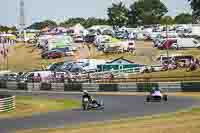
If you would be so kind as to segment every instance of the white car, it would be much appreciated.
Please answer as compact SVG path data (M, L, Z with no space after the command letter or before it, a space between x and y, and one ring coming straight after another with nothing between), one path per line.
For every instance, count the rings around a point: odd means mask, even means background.
M74 56L76 54L72 51L68 51L64 53L66 54L64 55L69 56Z
M83 43L84 41L83 37L81 36L77 36L74 38L74 42L77 43Z

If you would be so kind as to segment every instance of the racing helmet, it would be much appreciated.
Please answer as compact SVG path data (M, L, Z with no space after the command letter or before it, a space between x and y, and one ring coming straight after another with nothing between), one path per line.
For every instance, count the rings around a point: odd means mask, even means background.
M154 87L150 90L155 91L157 89Z
M160 89L158 88L156 88L155 91L160 91Z
M84 95L85 94L88 94L88 91L87 90L83 90Z

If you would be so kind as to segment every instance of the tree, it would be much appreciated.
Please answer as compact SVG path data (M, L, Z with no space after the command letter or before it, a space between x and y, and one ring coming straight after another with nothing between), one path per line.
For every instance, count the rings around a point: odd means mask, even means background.
M124 26L128 24L128 10L125 5L121 2L117 3L113 3L111 7L109 9L108 7L107 13L109 20L108 20L110 24L114 26L118 26L120 27Z
M10 32L16 32L17 30L18 29L14 26L10 27L4 26L0 26L0 32L7 32L5 33Z
M64 22L60 23L60 26L67 27L71 27L79 23L85 27L86 28L88 28L94 25L107 25L108 23L109 22L105 19L103 19L91 17L86 19L82 18L71 18L67 20Z
M82 26L84 24L86 20L83 18L78 18L80 17L76 18L70 18L64 22L60 24L60 26L67 27L71 27L75 25L80 23Z
M193 20L192 15L190 14L180 13L182 14L177 15L174 20L176 20L174 21L178 24L191 24Z
M57 23L51 20L46 20L42 22L37 22L28 27L28 29L33 29L40 30L47 27L52 28L57 26Z
M0 26L0 32L8 32L10 28L6 26Z
M108 21L109 20L97 18L91 17L87 19L84 24L84 27L88 28L95 25L108 25L109 24Z
M130 24L132 25L136 24L143 25L148 25L155 24L159 24L161 19L168 11L166 6L159 0L139 0L130 5L129 19L133 21L128 21L133 23Z
M167 25L165 24L169 25L174 24L174 19L170 16L165 16L161 18L160 23L160 24Z
M190 3L191 7L193 10L192 14L193 18L193 23L200 23L200 0L188 0Z
M16 26L12 26L11 28L10 26L10 30L13 32L16 32L17 30Z

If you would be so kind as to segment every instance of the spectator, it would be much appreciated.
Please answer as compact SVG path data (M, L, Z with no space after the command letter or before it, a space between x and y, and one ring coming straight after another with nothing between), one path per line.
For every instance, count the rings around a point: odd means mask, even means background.
M61 75L61 82L65 83L63 82L65 82L65 78L64 75Z
M114 78L114 77L113 73L110 73L110 80L113 80Z
M40 82L42 81L41 75L38 73L37 77L37 81Z
M198 59L196 59L195 62L198 67L200 66L200 63Z

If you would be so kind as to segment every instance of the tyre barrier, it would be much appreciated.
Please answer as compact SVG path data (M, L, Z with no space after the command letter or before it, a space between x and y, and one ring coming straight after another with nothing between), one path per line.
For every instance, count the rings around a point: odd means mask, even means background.
M15 96L3 95L1 96L0 94L0 112L5 112L13 110L16 108L16 100Z
M35 91L77 91L79 92L83 90L94 91L105 91L118 92L116 91L125 92L145 92L150 90L153 88L159 88L165 91L170 92L200 92L200 87L199 89L200 83L200 82L154 82L150 83L152 82L128 83L103 84L99 83L25 83L5 82L1 82L0 80L0 89L16 90Z

